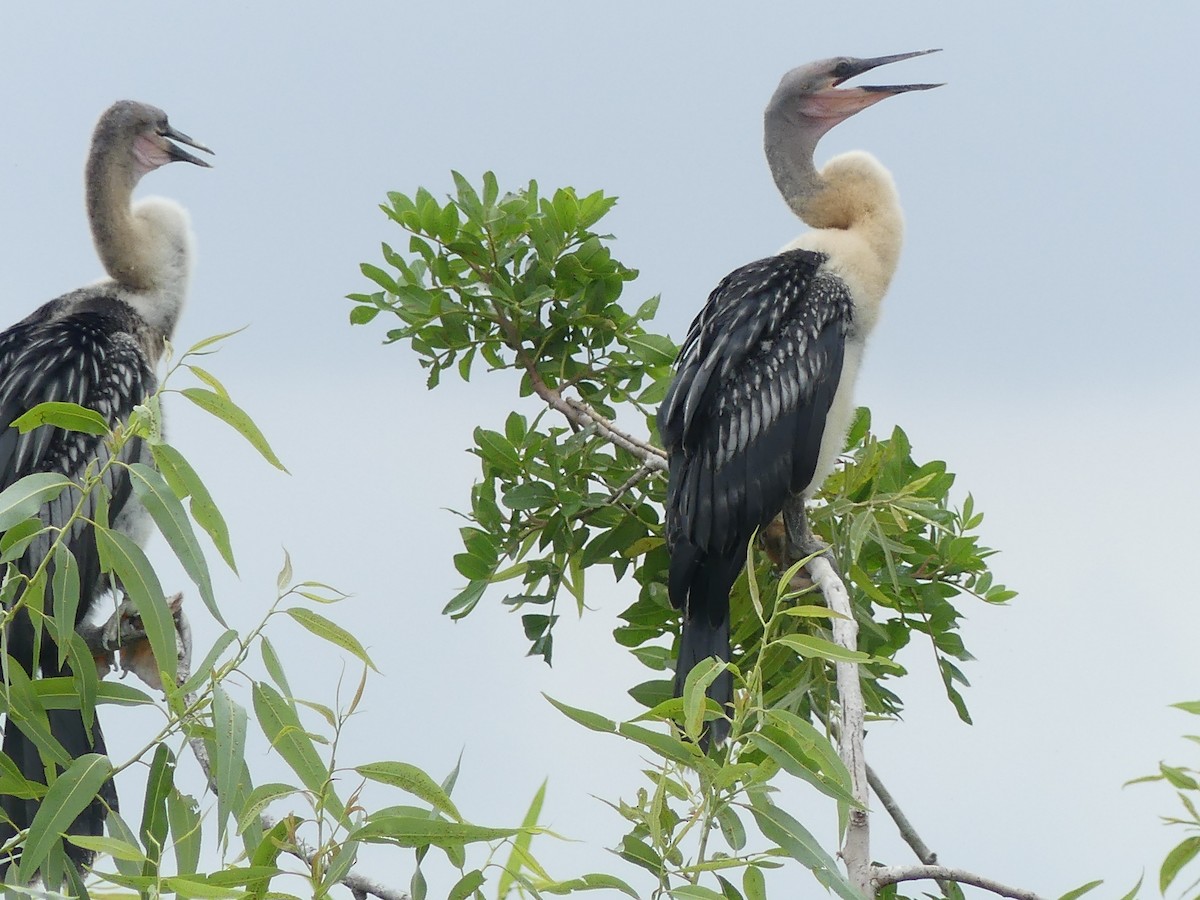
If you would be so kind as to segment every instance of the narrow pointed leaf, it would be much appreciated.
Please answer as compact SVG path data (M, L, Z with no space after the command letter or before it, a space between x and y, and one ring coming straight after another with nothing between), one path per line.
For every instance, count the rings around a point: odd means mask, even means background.
M326 618L310 610L298 607L293 607L286 610L287 614L313 634L348 651L374 670L379 671L362 645L352 634Z
M133 489L200 593L202 599L212 615L221 625L228 627L217 607L207 562L183 505L159 472L141 463L134 463L129 468Z
M169 691L175 686L178 664L175 627L172 613L165 599L158 578L141 548L122 532L97 526L95 532L101 563L104 569L115 573L123 589L134 604L141 619L164 684Z
M196 405L230 425L251 443L268 462L282 471L287 472L286 468L271 449L265 437L250 417L228 397L209 390L198 388L186 388L180 392Z
M5 531L20 522L36 515L43 504L56 498L66 488L72 484L64 475L46 472L27 475L0 492L0 531Z
M238 784L243 768L247 723L248 718L246 710L230 698L228 694L220 684L216 682L213 687L214 737L217 751L215 761L216 771L218 810L217 822L219 840L224 841L226 825L232 810L232 801L238 789Z
M108 434L111 426L108 420L98 412L70 402L48 401L37 405L12 421L11 426L17 428L21 435L44 425L50 425L65 430L100 436Z
M386 761L368 764L356 767L355 771L367 779L397 787L427 802L436 809L445 813L458 822L463 822L462 817L448 795L427 773L415 766L401 762Z
M91 753L76 758L50 787L43 802L34 817L18 866L18 881L28 881L46 859L53 845L81 812L89 806L111 773L111 762L103 755Z
M156 465L176 496L181 500L187 497L192 498L189 507L193 519L207 533L220 554L232 571L237 572L227 525L215 502L204 484L195 471L179 451L167 444L155 444L150 447Z

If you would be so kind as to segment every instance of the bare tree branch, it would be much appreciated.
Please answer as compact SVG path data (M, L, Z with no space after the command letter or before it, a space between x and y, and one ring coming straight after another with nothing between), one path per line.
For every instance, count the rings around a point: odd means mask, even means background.
M634 437L618 428L610 421L582 401L572 398L564 397L560 391L547 385L534 365L523 352L519 352L518 357L525 369L534 392L552 408L564 415L570 422L580 428L592 428L611 443L627 451L642 461L644 467L650 470L663 472L667 470L666 452L649 442Z
M932 865L915 865L911 866L883 867L873 867L871 880L874 888L905 881L926 880L950 881L974 886L1013 900L1045 900L1041 896L1031 891L1004 885L994 880L958 869Z
M883 783L873 768L868 765L866 770L867 778L871 788L895 823L901 836L923 864L931 866L936 865L938 861L937 855L922 839L893 796Z
M835 666L841 713L839 740L840 755L851 776L851 793L863 808L850 810L849 821L841 852L851 884L868 897L872 897L868 804L869 800L867 773L863 744L865 702L862 695L858 664L851 662L837 662ZM831 610L839 615L833 619L832 629L835 643L846 650L857 652L858 628L848 591L830 561L822 554L808 562L807 568Z

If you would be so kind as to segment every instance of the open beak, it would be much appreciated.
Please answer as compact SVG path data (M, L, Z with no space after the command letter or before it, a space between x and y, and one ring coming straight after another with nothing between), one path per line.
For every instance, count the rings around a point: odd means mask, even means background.
M829 88L815 92L804 100L804 113L813 118L841 121L885 98L906 92L932 89L942 84L911 84L884 86L860 86L845 88L837 87L849 79L881 66L939 51L939 49L925 50L865 59L849 60L849 72L836 78Z
M205 167L211 167L211 163L199 158L173 143L165 141L167 152L172 161L182 161ZM162 133L163 137L180 143L209 154L215 154L212 150L189 136L169 126Z

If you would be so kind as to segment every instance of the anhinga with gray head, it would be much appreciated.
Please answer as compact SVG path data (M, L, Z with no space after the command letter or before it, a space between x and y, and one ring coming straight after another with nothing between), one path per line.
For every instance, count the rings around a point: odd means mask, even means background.
M68 401L98 411L112 424L122 421L156 388L155 369L182 310L189 280L192 239L187 213L176 202L156 197L131 203L134 188L145 174L174 160L209 166L172 141L208 152L207 148L170 126L165 112L144 103L120 101L104 112L95 129L86 168L87 209L95 245L109 278L51 300L0 335L0 491L32 472L58 472L78 481L88 465L109 460L110 448L101 437L44 426L22 435L10 424L29 409L45 401ZM110 586L100 569L93 528L86 522L100 513L95 492L67 535L67 546L78 562L80 588L77 627ZM71 674L59 664L58 649L44 630L38 641L28 615L22 610L7 627L7 651L31 677ZM107 469L108 522L141 543L149 534L149 517L131 495L131 485L123 465ZM51 710L48 717L53 735L71 757L106 750L98 721L89 732L78 710ZM46 782L45 766L33 740L10 717L4 725L3 751L29 780ZM38 802L0 794L0 808L9 821L0 825L0 843L31 824ZM73 834L101 835L107 808L117 806L111 782L69 828ZM79 498L70 489L42 508L41 519L56 531L66 525ZM17 564L29 576L48 552L51 535L36 539ZM125 443L121 461L130 463L150 457L140 439ZM68 852L82 862L91 856L68 844ZM51 614L51 592L47 590L46 613ZM10 861L0 860L1 875Z
M881 302L897 264L904 228L892 176L869 153L855 152L835 156L818 172L812 157L818 140L833 126L884 98L937 85L917 84L882 87L839 87L848 79L879 66L932 51L867 59L835 58L796 68L785 75L765 111L765 152L775 183L791 209L812 229L776 255L739 268L719 283L689 330L676 364L678 370L658 413L658 428L670 456L666 527L670 551L669 596L684 617L674 691L680 696L688 672L707 657L730 661L729 592L743 566L749 538L783 511L792 551L805 556L813 545L804 516L804 502L832 470L854 413L852 390L867 337L879 317ZM708 694L726 709L732 701L732 677L726 671L711 686ZM710 728L718 743L728 734L728 721L719 718Z

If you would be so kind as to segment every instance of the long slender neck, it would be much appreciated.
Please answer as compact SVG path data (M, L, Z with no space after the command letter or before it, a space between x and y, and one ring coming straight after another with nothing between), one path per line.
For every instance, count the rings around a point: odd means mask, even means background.
M87 209L95 247L107 273L118 283L137 290L149 290L155 283L153 264L146 251L147 243L144 226L133 215L131 209L132 193L141 175L129 160L118 159L118 151L110 142L97 141L89 157L86 168L86 187Z
M784 200L797 216L814 227L821 227L809 219L812 200L820 193L824 185L821 175L814 166L813 157L816 144L821 134L811 127L805 127L797 115L784 104L774 101L767 108L764 118L764 149L773 178Z

